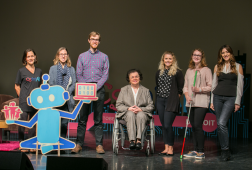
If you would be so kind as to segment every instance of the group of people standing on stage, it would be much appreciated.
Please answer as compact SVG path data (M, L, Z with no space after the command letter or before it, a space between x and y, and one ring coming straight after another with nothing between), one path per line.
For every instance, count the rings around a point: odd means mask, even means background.
M240 109L240 103L243 92L243 70L241 65L235 62L233 52L230 46L225 45L220 48L218 55L218 62L214 69L213 78L211 70L207 67L205 54L203 50L199 49L193 50L189 60L189 66L184 77L173 52L167 51L162 55L156 75L156 108L163 130L163 137L165 149L158 154L162 155L173 156L174 134L172 125L176 116L179 112L180 104L180 97L184 93L186 100L186 106L191 113L189 119L192 126L193 136L194 150L184 155L186 157L194 157L200 159L205 158L204 149L204 134L202 126L210 102L210 108L215 111L217 120L218 130L218 135L221 147L221 160L229 160L230 156L227 123L232 113ZM90 32L88 39L90 46L89 50L79 55L75 74L75 69L71 66L71 62L68 50L64 47L59 48L53 61L54 65L50 67L49 74L50 78L49 85L59 85L69 92L71 98L65 104L58 109L71 112L74 107L73 93L75 89L75 82L81 82L86 83L88 82L97 84L97 94L98 100L93 102L94 110L94 114L96 146L97 153L105 153L103 146L103 131L102 120L103 106L105 95L104 85L108 78L109 70L109 63L108 56L98 50L101 39L99 32ZM143 78L142 73L136 69L130 69L126 75L126 80L130 83L122 88L117 99L116 104L117 112L116 117L125 120L127 124L127 128L131 149L141 149L141 134L147 123L152 117L152 112L154 108L153 102L148 89L141 85L140 82ZM34 66L37 62L37 57L35 51L31 49L26 49L23 55L22 62L26 66L18 70L15 83L15 87L19 100L19 105L23 112L21 116L21 120L27 120L28 116L31 118L37 111L26 103L26 98L33 89L40 86L42 73L41 69ZM78 124L76 146L71 152L76 153L81 152L84 140L90 104L84 104L80 112L80 118ZM61 136L66 137L68 119L61 119ZM19 140L24 140L24 128L19 126ZM28 131L28 137L35 136L36 131L34 127ZM24 153L30 151L23 149ZM33 149L29 152L35 152Z
M229 141L227 123L232 113L238 111L240 107L240 103L243 92L243 70L241 65L235 62L234 54L230 46L224 45L218 50L218 62L214 69L213 79L211 70L207 67L205 54L203 50L199 49L194 49L191 55L189 65L184 78L181 71L178 66L175 55L171 52L168 51L163 54L161 59L158 72L156 74L157 94L156 106L157 104L157 109L163 129L163 137L165 145L165 150L158 154L173 156L174 135L172 125L179 108L179 97L184 93L186 100L186 104L187 110L191 109L189 119L192 127L194 150L182 156L187 157L192 157L198 159L205 158L204 149L204 134L202 126L210 101L210 95L212 96L211 101L210 108L215 111L217 122L218 132L218 136L221 147L221 160L226 161L230 159L231 155L229 148Z
M240 102L243 92L243 70L241 65L235 62L233 52L230 46L225 45L220 48L218 55L218 62L214 70L213 79L211 70L207 67L205 54L203 50L199 49L193 49L190 59L189 66L184 77L181 70L178 66L177 60L173 52L167 51L162 55L156 75L156 109L162 125L163 137L165 148L159 155L173 156L174 134L172 126L176 116L179 112L180 106L180 98L183 92L186 99L186 105L188 111L190 108L190 115L189 119L192 127L194 150L182 156L187 157L192 157L198 159L205 158L204 149L204 133L202 127L206 113L210 103L210 108L215 111L217 120L218 131L218 135L221 147L221 159L225 161L229 160L231 155L229 149L229 143L227 123L232 113L240 109ZM148 120L152 117L151 113L154 108L148 89L139 84L143 77L140 71L135 69L130 69L126 76L126 80L131 84L122 88L116 102L117 113L116 117L126 120L128 134L130 142L130 149L141 149L141 134ZM212 96L211 101L209 96Z
M88 39L90 46L89 50L79 55L76 70L71 66L71 62L67 48L63 47L59 48L53 61L54 65L50 67L49 74L50 77L49 82L50 86L57 85L61 85L70 95L70 99L62 106L56 109L72 112L76 103L73 98L76 82L86 83L88 82L97 83L97 94L98 100L93 102L94 110L94 122L96 142L97 147L96 148L97 153L105 153L102 145L103 143L103 130L102 119L103 107L105 96L105 92L104 85L108 78L109 68L109 63L108 56L98 50L98 46L101 40L101 35L97 32L90 32ZM27 120L28 114L30 118L37 112L33 107L27 105L26 99L30 94L33 89L39 87L42 82L41 78L42 76L42 70L34 66L37 62L37 57L35 51L32 49L26 49L21 62L26 66L18 70L18 71L15 83L15 87L17 94L19 97L19 105L23 112L20 119L23 120ZM87 119L89 114L90 104L83 104L80 113L80 117L78 125L77 134L76 147L71 151L74 153L80 152L84 143ZM61 136L66 138L68 119L61 118ZM19 135L19 140L24 140L24 127L19 127L18 131ZM28 131L28 137L30 138L36 135L36 129L35 126ZM19 149L23 152L35 152L35 150Z

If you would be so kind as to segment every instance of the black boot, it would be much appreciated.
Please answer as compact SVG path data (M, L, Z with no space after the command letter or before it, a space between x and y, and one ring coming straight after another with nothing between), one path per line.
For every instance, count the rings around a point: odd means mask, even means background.
M221 159L222 161L226 161L230 160L231 154L229 150L230 149L226 150L222 150L221 153Z

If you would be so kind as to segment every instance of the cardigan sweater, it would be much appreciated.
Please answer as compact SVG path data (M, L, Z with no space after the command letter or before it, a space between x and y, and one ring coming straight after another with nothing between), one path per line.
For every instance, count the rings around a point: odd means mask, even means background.
M186 93L186 91L193 101L191 107L199 107L208 108L210 101L210 95L212 84L212 74L211 70L207 67L203 67L203 68L197 70L197 75L196 79L195 86L196 87L201 89L201 92L195 93L192 92L192 88L193 86L195 73L196 69L190 69L192 68L187 69L185 76L185 81L183 91L185 93ZM186 107L190 107L189 103L186 102Z
M169 96L167 101L168 101L165 107L165 110L171 112L179 113L180 109L180 100L179 95L182 95L183 91L182 91L184 84L184 77L181 70L177 70L176 74L172 76L172 82ZM160 72L160 70L159 69L156 73L156 85L158 88L158 79ZM157 98L157 93L156 96Z
M70 95L70 99L67 101L69 112L72 112L74 108L75 104L75 102L73 98L75 87L76 82L76 78L75 69L73 67L69 67L70 71L70 75L69 84L67 91L68 91ZM50 86L57 85L57 65L54 65L50 67L49 74L50 78L48 83L49 83Z

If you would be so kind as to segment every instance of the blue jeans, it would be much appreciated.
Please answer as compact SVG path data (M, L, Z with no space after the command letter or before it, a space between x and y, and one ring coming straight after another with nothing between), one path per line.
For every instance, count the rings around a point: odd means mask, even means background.
M223 150L225 150L229 149L229 142L228 129L227 124L230 117L234 110L235 106L235 101L236 97L232 97L215 95L214 94L213 103L216 115L217 122L218 136L222 151Z

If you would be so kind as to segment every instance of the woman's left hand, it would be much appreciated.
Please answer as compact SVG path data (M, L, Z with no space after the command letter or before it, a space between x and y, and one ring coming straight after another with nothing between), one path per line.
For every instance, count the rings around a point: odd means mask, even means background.
M192 87L192 92L196 92L195 93L199 92L199 88L195 87Z
M142 111L142 109L141 109L137 106L135 106L135 108L134 113L137 114L137 113Z
M235 103L235 108L234 112L236 112L240 109L240 105L236 104Z

